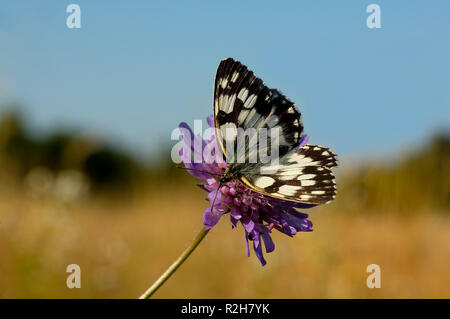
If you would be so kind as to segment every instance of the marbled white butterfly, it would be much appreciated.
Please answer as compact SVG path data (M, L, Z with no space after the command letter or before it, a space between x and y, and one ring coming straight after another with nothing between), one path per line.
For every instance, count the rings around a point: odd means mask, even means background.
M308 144L298 147L304 138L302 121L295 104L288 100L280 91L266 87L262 80L256 77L253 72L241 63L231 58L227 58L219 64L215 80L214 99L214 117L216 132L216 137L228 165L220 180L221 184L237 178L249 188L264 195L289 201L311 204L319 204L328 202L335 198L336 192L335 180L330 168L338 165L336 155L329 149L321 146ZM235 154L243 148L246 159L251 158L252 153L258 151L249 147L249 143L238 143L239 133L250 128L255 129L257 133L271 129L278 133L278 164L258 162L239 161ZM266 150L270 149L271 133L265 133L266 145ZM262 143L258 140L257 146Z

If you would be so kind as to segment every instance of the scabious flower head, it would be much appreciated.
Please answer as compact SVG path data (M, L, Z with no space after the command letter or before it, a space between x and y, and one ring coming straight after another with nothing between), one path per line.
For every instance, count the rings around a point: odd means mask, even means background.
M307 219L308 215L297 211L298 208L309 208L316 205L303 204L272 198L253 191L240 182L235 180L220 185L219 180L227 166L219 152L213 130L209 140L205 140L200 136L195 136L189 126L185 123L181 123L179 127L183 136L184 144L180 149L180 156L188 172L193 176L202 180L201 187L208 192L207 199L211 204L203 213L203 222L206 227L210 228L217 224L221 217L228 214L233 228L235 229L240 222L244 229L247 255L250 256L249 240L253 243L254 252L264 267L266 263L263 254L262 244L264 243L266 253L272 252L275 247L270 235L274 229L292 237L299 231L312 231L312 223ZM213 115L206 119L210 127L214 127ZM306 143L307 136L305 136L300 146ZM217 159L211 162L211 156ZM204 155L209 154L209 159ZM193 161L194 156L197 160Z

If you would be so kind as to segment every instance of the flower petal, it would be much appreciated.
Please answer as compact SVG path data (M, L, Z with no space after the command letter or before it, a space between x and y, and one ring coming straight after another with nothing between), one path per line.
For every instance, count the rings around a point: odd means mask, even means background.
M254 221L247 217L243 217L241 220L241 222L243 225L246 231L250 233L253 231L255 225Z
M265 232L261 233L262 239L263 239L267 254L275 250L275 246L271 237L268 233L263 233Z
M281 215L289 225L293 227L298 231L310 231L312 224L310 221L304 218L300 218L296 216L289 214L285 213Z
M246 230L245 233L245 240L246 248L247 256L250 257L250 252L248 240L248 234Z
M230 216L230 221L232 225L232 228L236 228L237 226L238 220L231 215Z
M242 214L238 207L234 206L233 206L230 213L232 217L236 219L237 220L241 219L242 218Z
M207 169L200 163L192 163L191 158L187 157L188 151L187 152L183 146L180 150L180 156L187 171L190 174L194 177L198 178L206 182L211 179L215 179L208 173L207 174Z
M212 114L208 116L206 120L208 124L210 127L214 127L215 126L214 123L214 115Z
M253 241L253 245L255 253L255 254L260 261L261 265L264 266L266 265L266 261L264 258L262 250L262 245L260 244L260 240L255 240L256 238Z
M184 142L188 148L189 150L189 147L192 152L194 152L194 162L199 163L201 163L203 159L203 150L206 146L206 142L203 140L202 136L195 136L193 132L190 127L185 123L183 122L179 124L179 128L181 133L183 137Z
M214 205L216 208L220 208L222 205L222 193L216 189L214 189L208 193L207 197L211 204L214 203Z
M215 208L212 210L210 205L209 207L205 209L203 216L203 223L206 227L206 229L209 229L216 225L220 219L223 214L223 210L222 210Z
M301 137L301 138L300 142L298 148L299 146L299 148L303 146L308 142L309 138L309 136L305 134Z

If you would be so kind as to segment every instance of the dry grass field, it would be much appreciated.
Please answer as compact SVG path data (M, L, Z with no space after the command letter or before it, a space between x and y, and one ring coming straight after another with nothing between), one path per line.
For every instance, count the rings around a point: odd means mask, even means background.
M373 213L362 211L350 214L336 210L339 199L326 207L309 210L315 231L308 233L301 233L292 239L279 233L274 235L276 250L267 256L268 265L262 268L255 256L248 258L245 253L243 230L239 228L232 230L228 220L224 218L209 234L192 256L155 296L155 298L440 298L450 298L450 216L426 211L416 213L410 216L392 211ZM140 295L178 255L201 227L202 213L206 206L203 193L192 186L149 193L127 203L115 204L92 200L67 204L51 198L33 198L26 195L3 191L0 196L0 298L134 298ZM66 285L66 266L73 263L79 264L82 272L82 289L68 289ZM381 266L381 289L369 289L366 285L366 266L373 263Z
M0 298L135 298L144 292L185 248L202 226L202 213L208 205L203 191L194 185L200 182L174 166L169 157L149 166L140 164L125 152L68 134L54 134L45 139L37 139L26 131L20 118L13 114L0 119ZM293 239L274 231L275 252L266 255L267 265L263 268L255 256L246 257L243 228L232 229L226 215L212 230L191 257L157 293L157 298L450 298L450 137L441 134L408 154L394 154L383 162L361 161L356 165L343 158L337 172L338 197L330 205L307 210L314 225L314 232L297 234ZM366 267L374 263L381 267L381 289L368 289ZM77 263L81 268L81 289L68 289L66 267Z

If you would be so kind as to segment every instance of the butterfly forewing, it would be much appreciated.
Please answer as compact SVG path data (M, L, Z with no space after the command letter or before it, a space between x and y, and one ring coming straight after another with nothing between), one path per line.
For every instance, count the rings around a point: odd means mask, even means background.
M241 162L249 158L254 158L252 153L256 152L255 143L242 143L238 145L237 137L244 131L249 133L252 128L258 139L265 139L265 143L258 143L260 154L269 154L273 133L278 135L279 153L280 157L293 147L298 145L303 133L303 127L300 116L295 105L277 90L267 88L261 79L257 78L252 71L238 61L228 58L220 63L217 71L215 83L214 102L215 125L217 130L217 139L222 148L228 163ZM245 148L238 153L240 146Z

